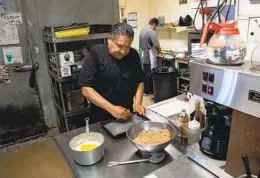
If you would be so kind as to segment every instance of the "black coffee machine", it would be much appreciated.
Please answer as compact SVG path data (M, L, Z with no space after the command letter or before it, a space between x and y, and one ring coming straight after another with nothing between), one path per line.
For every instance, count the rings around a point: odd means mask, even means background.
M207 122L208 120L207 128L202 132L200 142L199 140L200 149L203 153L212 158L220 160L224 160L226 159L228 147L230 130L232 114L232 109L229 108L212 102L207 102L206 106L207 114Z

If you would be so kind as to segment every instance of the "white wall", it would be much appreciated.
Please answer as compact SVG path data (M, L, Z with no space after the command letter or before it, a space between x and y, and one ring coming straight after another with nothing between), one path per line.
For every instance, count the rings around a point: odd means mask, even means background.
M188 4L179 5L179 0L150 0L151 5L150 12L150 16L153 17L157 17L161 15L165 16L165 22L175 22L179 19L180 15L184 17L189 14L193 17L193 15L191 15L191 10ZM169 31L170 30L157 30L157 34L162 48L168 50L172 50L177 51L175 50L182 51L187 50L187 46L188 34L187 32L183 32L177 33L173 30Z
M251 55L252 51L256 44L257 43L248 43L247 41L248 33L249 17L253 17L260 16L259 12L260 6L260 4L251 4L249 0L239 0L238 5L238 13L239 27L241 35L247 43L247 54L246 58L247 60L251 60ZM260 57L258 60L260 61ZM258 58L253 58L256 59ZM260 42L260 39L259 40Z
M139 49L139 34L142 28L146 26L152 17L157 17L164 14L166 22L174 22L179 19L180 15L184 17L189 14L193 17L195 13L195 9L191 10L189 4L179 5L179 0L119 0L120 7L125 7L125 13L127 18L128 12L137 12L138 17L138 28L134 29L135 31L135 38L133 42L132 47ZM187 42L188 36L187 32L183 32L177 33L173 29L171 32L163 30L158 30L157 32L160 43L162 48L168 50L178 50L182 51L187 50Z
M137 14L138 28L134 28L135 33L135 37L132 46L133 47L137 49L139 49L139 34L142 28L146 25L148 24L150 17L150 0L121 0L125 2L121 2L120 4L125 4L125 13L127 18L128 13L131 12L137 12Z

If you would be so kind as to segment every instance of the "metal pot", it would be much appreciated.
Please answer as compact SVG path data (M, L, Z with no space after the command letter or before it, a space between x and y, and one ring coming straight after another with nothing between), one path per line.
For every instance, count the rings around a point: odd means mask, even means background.
M175 134L175 131L169 124L157 122L145 121L146 122L139 123L132 126L126 133L127 137L135 147L139 150L143 152L151 153L158 152L162 152L171 142L174 138ZM140 133L141 132L145 130L157 130L160 129L165 129L169 130L171 135L171 139L168 141L164 143L155 145L146 145L135 142L134 140Z
M82 165L92 165L98 162L103 158L104 154L104 142L105 140L103 135L99 133L95 132L90 132L88 133L83 133L72 138L70 142L69 141L69 146L73 153L74 160L79 164ZM94 143L98 145L98 147L92 150L88 151L81 151L78 149L80 145L84 144L88 144L86 143Z

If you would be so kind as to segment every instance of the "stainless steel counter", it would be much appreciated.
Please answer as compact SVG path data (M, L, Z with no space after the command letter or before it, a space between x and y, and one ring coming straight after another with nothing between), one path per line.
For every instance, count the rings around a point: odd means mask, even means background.
M105 155L103 159L98 163L94 165L90 166L83 166L79 165L75 162L73 158L72 153L68 145L71 138L85 131L84 128L79 129L68 132L55 137L55 141L58 147L73 173L76 178L84 178L88 177L95 178L115 178L119 177L130 178L138 178L143 177L160 168L177 159L185 153L185 149L180 143L178 139L176 139L166 148L167 156L165 160L162 163L158 164L143 163L126 165L111 167L107 167L107 163L110 161L123 161L127 160L140 159L141 157L139 153L135 147L125 138L119 139L113 139L104 131L99 123L95 124L90 126L90 131L95 131L103 134L105 138Z
M122 161L138 159L143 158L138 151L126 138L118 139L114 139L109 136L103 129L99 123L97 123L90 126L90 130L98 132L104 135L105 139L105 155L103 159L98 163L94 165L90 166L82 166L77 164L74 160L70 149L68 145L70 140L75 136L85 131L86 129L82 128L65 133L55 137L55 141L62 154L72 171L74 176L77 178L84 178L88 177L95 178L116 178L120 177L129 178L139 178L144 177L152 173L156 178L177 177L188 178L193 177L204 178L210 178L217 177L205 169L195 162L185 156L187 151L187 150L181 143L180 139L177 136L170 145L165 149L167 153L167 157L162 163L158 164L143 163L124 165L112 167L107 167L107 163L110 161ZM154 121L168 122L168 120L149 109L147 111L147 117ZM172 99L158 103L153 106L158 106L165 103L168 103ZM183 96L179 96L178 99L183 99Z
M177 160L172 162L161 168L150 174L147 178L151 177L158 178L216 178L216 176L215 176L199 165L192 161L184 155L180 157Z
M55 141L58 147L62 154L72 171L74 177L79 178L84 178L88 177L95 178L115 178L119 177L130 178L140 178L145 176L154 172L158 178L173 177L191 177L191 175L198 177L205 177L210 178L215 176L202 167L197 164L184 156L186 149L180 144L180 140L177 138L166 148L167 156L165 160L162 163L158 164L143 163L135 164L124 165L112 167L107 167L107 163L110 161L121 161L137 159L143 158L142 157L137 150L126 138L118 139L112 139L102 128L98 122L97 124L91 125L90 130L102 133L105 137L105 155L103 159L98 163L94 165L90 166L82 166L77 164L74 160L71 152L68 145L70 139L76 135L85 131L84 128L79 129L68 132L55 137Z

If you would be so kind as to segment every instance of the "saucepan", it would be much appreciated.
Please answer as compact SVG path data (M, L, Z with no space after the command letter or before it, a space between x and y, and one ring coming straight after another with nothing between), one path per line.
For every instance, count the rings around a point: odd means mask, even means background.
M92 165L98 162L103 158L104 154L104 143L105 139L103 135L97 132L89 132L88 123L88 119L86 119L86 132L78 135L71 139L69 143L69 146L73 154L74 159L78 164L83 165Z

